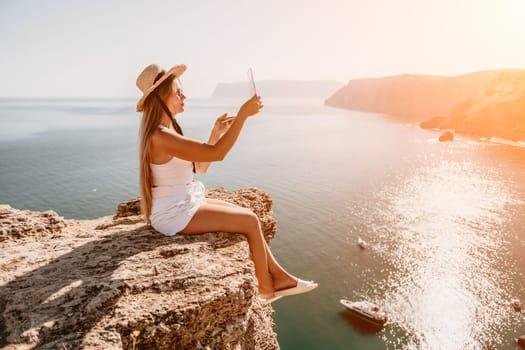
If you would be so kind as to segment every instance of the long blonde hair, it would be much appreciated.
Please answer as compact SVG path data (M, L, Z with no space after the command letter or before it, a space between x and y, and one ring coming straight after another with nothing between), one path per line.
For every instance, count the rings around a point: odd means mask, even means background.
M140 151L139 155L141 206L141 210L146 220L147 224L151 224L150 219L152 203L152 194L153 178L150 166L151 160L151 137L160 124L164 110L155 95L156 94L163 100L172 93L174 76L170 76L155 89L144 101L144 108L140 128L139 141Z

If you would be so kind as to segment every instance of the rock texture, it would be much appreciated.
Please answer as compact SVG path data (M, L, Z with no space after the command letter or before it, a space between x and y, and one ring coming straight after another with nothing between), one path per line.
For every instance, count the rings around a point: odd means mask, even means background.
M0 252L0 349L266 349L278 349L271 306L262 306L256 299L256 281L246 239L241 234L211 233L201 235L166 237L145 225L138 211L138 200L120 206L118 215L91 220L65 220L52 212L43 213L17 210L5 205L0 206L1 233ZM226 200L251 209L259 216L267 241L275 236L275 224L269 195L255 189L244 189L233 192L217 189L209 192L209 196Z
M0 205L0 242L8 239L15 240L27 237L39 238L41 239L58 234L63 230L66 225L65 220L52 211L38 212L16 211L8 205Z

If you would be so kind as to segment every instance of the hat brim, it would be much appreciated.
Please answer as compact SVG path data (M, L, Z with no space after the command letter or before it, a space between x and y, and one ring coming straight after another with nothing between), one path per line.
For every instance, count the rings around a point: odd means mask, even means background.
M164 81L169 77L173 75L177 78L181 76L185 71L186 69L186 65L182 64L183 65L177 65L171 68L154 84L147 90L146 91L139 101L138 100L136 111L138 112L142 112L145 99Z

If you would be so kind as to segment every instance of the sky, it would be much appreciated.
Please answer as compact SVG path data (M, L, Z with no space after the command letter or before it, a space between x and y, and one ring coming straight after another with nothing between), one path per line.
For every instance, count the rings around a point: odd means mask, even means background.
M140 93L135 84L136 77L149 63L156 63L167 69L182 62L189 67L182 78L185 94L190 97L209 97L218 82L246 81L248 67L253 67L255 80L336 80L345 83L352 79L403 74L457 75L480 70L525 68L525 0L263 0L188 0L152 1L116 0L0 0L0 97L139 97Z

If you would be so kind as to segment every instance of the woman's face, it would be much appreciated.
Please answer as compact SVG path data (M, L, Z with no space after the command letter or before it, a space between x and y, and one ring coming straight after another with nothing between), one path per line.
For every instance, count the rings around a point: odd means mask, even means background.
M169 109L173 111L174 114L180 113L184 111L184 101L186 97L185 96L182 91L179 81L176 78L173 82L172 91L170 95L168 97L166 103Z

